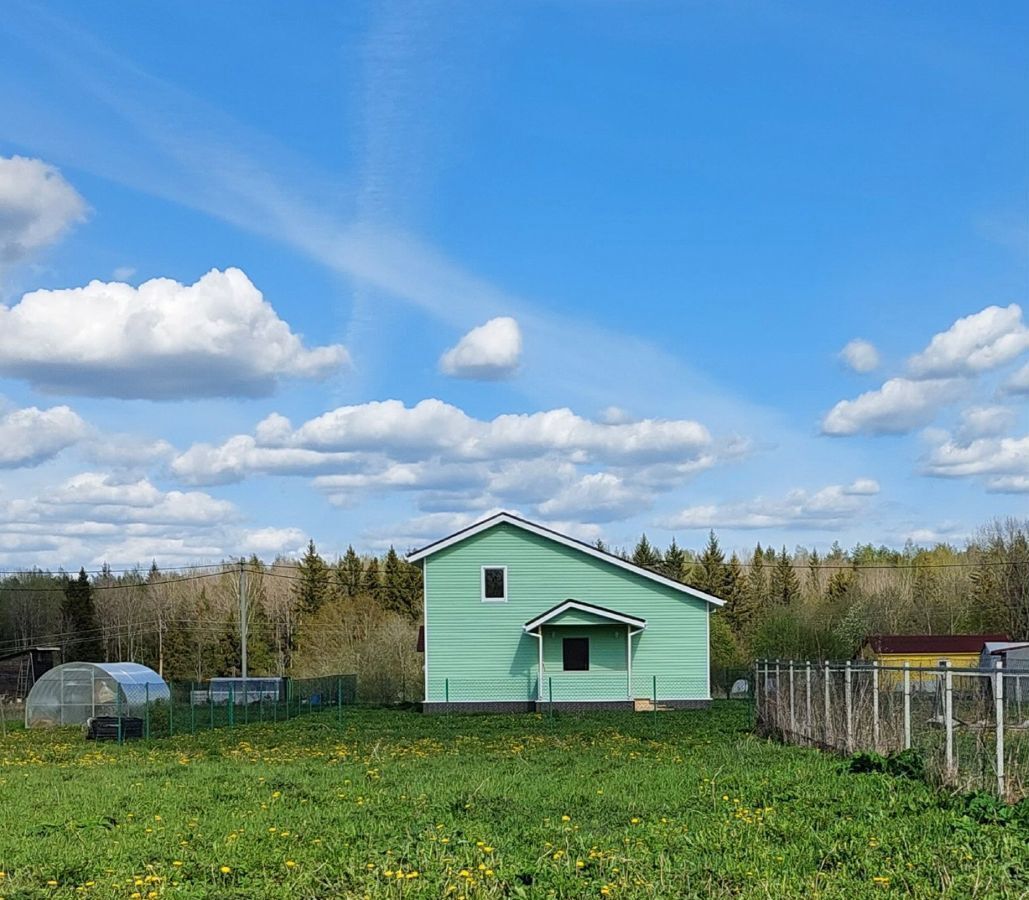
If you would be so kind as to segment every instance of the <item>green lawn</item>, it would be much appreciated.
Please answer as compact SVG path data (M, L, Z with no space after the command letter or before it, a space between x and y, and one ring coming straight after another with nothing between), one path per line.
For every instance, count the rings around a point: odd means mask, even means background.
M7 897L683 897L1010 897L1029 896L1029 833L1013 825L979 825L921 783L884 776L844 774L841 762L812 750L782 746L749 736L749 712L743 704L723 703L708 711L568 717L507 716L431 718L408 712L348 711L342 727L331 714L131 745L86 744L75 731L11 733L0 745L0 896Z

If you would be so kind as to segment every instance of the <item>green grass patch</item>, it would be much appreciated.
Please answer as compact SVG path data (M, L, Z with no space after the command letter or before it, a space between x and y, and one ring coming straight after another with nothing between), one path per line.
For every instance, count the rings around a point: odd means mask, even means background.
M814 750L784 746L749 735L749 710L731 701L703 711L653 715L425 717L413 712L348 711L342 726L330 714L123 746L85 743L76 731L12 732L0 744L0 889L2 897L242 898L409 897L879 897L1020 897L1029 892L1029 833L1009 815L941 796L924 783L875 771L858 775L842 772L839 760Z

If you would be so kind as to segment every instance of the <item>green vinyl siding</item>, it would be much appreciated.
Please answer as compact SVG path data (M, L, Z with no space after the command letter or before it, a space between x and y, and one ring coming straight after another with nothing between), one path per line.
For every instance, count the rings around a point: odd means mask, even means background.
M503 522L424 558L426 602L425 609L426 699L433 702L465 700L524 700L536 696L539 646L536 636L524 633L524 624L567 599L574 599L647 620L647 628L633 639L632 696L651 697L653 677L658 676L660 696L679 699L708 699L708 606L705 602L599 558ZM552 677L555 699L608 699L597 692L622 699L630 695L625 668L625 626L576 611L569 611L559 625L544 625L544 698ZM570 636L587 636L591 639L589 672L562 673L560 642L549 641L550 636L563 631ZM481 569L484 564L507 566L507 602L481 602Z

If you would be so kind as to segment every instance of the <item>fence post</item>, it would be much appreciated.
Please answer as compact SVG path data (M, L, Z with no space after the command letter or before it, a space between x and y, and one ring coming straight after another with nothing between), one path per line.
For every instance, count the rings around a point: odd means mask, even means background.
M195 682L191 681L190 684L190 721L191 735L195 735L196 731L195 695Z
M343 714L342 710L343 706L342 699L343 695L342 688L342 680L341 676L337 676L337 721L339 725L342 725L343 718Z
M780 670L780 661L776 658L775 665L775 675L774 679L775 687L775 696L776 698L774 710L775 728L781 734L783 730L782 699L781 695L782 689Z
M825 660L824 667L824 676L823 680L824 698L824 741L827 748L832 746L831 709L830 699L831 689L831 671L829 662Z
M811 662L806 660L805 677L805 709L806 719L805 730L807 739L809 743L813 743L812 714L812 704L811 689L812 681Z
M953 683L950 663L948 659L944 664L945 668L945 702L944 707L946 742L946 776L949 781L954 777L954 741L953 718Z
M845 704L846 726L846 742L845 747L848 754L853 753L853 714L852 691L852 670L851 663L848 659L845 664Z
M998 659L995 663L995 674L994 678L995 690L996 763L998 795L1002 801L1006 796L1005 784L1005 759L1004 736L1004 685L1003 662Z
M207 699L209 710L209 720L210 728L213 730L215 726L215 715L213 697L211 689L211 683L209 679L207 694Z
M657 678L655 673L652 677L653 681L653 704L652 702L653 710L653 720L655 727L657 723L658 698L657 695Z
M244 678L242 686L243 688L243 702L244 724L249 724L249 694L250 696L248 679Z
M767 727L769 691L769 662L767 658L764 661L764 709L763 720Z
M790 725L791 741L793 740L796 733L794 685L794 662L792 659L788 661L789 671L788 685L789 693L789 707Z
M118 724L117 725L117 741L119 745L123 743L123 719L122 696L122 687L116 684L115 688L116 692L116 704ZM62 680L64 676L62 669Z
M449 679L448 676L445 680L445 698L446 710L449 714Z
M760 677L760 661L755 659L754 668L754 688L753 692L754 710L755 720L759 723L761 719L760 714L760 695L759 691ZM731 686L730 688L730 697L731 695Z
M872 665L872 688L873 734L873 748L875 752L879 752L880 746L880 728L879 705L879 671L878 662L873 660Z
M150 714L149 691L149 682L144 683L144 700L145 704L144 707L145 739L150 740Z
M904 750L911 749L912 745L911 712L911 694L910 661L904 661L903 684L903 706L904 728Z
M235 696L234 685L230 684L228 690L228 707L227 711L228 717L228 725L233 728L235 724L235 707L234 700Z
M168 707L169 737L174 736L174 693L175 683L170 681L169 686L169 696Z

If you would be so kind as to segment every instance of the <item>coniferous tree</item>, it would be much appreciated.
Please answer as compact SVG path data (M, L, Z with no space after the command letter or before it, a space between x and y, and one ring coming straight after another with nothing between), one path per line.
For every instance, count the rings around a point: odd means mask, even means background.
M789 606L800 596L800 584L793 567L792 561L784 545L781 552L776 558L776 562L771 575L769 591L770 602L774 605Z
M716 535L713 530L709 532L708 542L698 561L695 581L698 588L717 597L722 598L726 590L726 568L724 554L719 545Z
M722 597L726 602L725 606L720 610L726 623L737 639L744 639L749 635L755 620L757 608L752 602L747 579L743 572L739 557L733 553L726 567L725 590Z
M687 554L677 543L674 536L662 559L661 570L667 577L680 581L687 581L689 572L689 558Z
M361 590L363 594L373 599L377 602L381 602L383 588L378 559L376 557L372 557L365 568Z
M80 569L78 577L65 583L62 613L71 633L66 659L79 661L103 661L103 643L89 579L84 569Z
M821 559L817 551L813 549L808 558L808 592L811 597L819 597L822 593L822 584Z
M301 608L308 614L317 612L326 601L330 599L332 586L329 569L317 551L313 540L311 540L305 553L298 565L299 576L294 586L294 590Z
M348 545L347 549L343 557L337 562L336 571L336 584L338 596L344 599L349 599L358 595L361 590L361 584L364 572L364 567L360 558L356 553L352 545Z
M653 547L644 532L641 537L634 550L631 560L634 564L646 568L655 569L661 565L661 557L657 550Z
M382 571L382 604L385 609L394 612L409 613L407 598L407 585L401 561L393 546L391 545L384 559Z
M768 586L765 568L765 554L759 542L755 547L747 575L747 591L749 604L755 611L763 609L767 601Z

